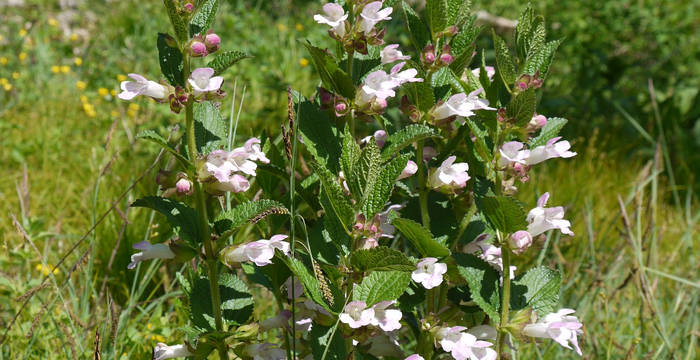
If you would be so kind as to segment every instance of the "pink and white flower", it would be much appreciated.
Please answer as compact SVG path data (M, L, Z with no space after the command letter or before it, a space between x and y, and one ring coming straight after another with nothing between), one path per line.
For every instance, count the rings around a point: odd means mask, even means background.
M445 102L436 106L431 112L434 119L439 120L445 119L452 116L467 117L474 115L474 111L479 110L497 110L488 106L489 104L488 100L477 97L484 89L478 89L468 94L460 93L453 95Z
M411 277L414 281L421 284L425 289L431 289L440 285L443 280L443 276L447 271L447 265L444 263L438 263L436 258L429 257L421 260L417 265L417 269L412 272Z
M560 141L561 137L556 137L551 139L544 145L531 149L527 161L527 165L532 165L537 164L549 159L556 158L569 158L578 154L569 150L571 147L570 143L566 140Z
M127 268L131 269L135 268L138 263L142 261L154 259L170 259L175 258L175 254L168 245L162 243L156 244L152 244L147 241L143 241L133 245L133 249L137 249L142 251L131 255L131 261Z
M417 354L413 354L409 356L404 360L425 360L421 355Z
M382 358L385 357L390 357L394 358L403 356L403 352L394 333L386 333L370 337L362 346L369 346L368 353L373 356Z
M413 161L412 160L408 160L406 165L397 179L398 180L402 180L407 178L410 177L416 173L418 169L417 164Z
M339 316L339 320L354 329L369 325L374 318L375 312L373 308L367 308L367 304L362 301L352 301L346 305L343 312Z
M511 141L503 144L499 151L501 156L498 161L498 165L501 167L505 167L512 163L515 163L525 165L530 154L530 150L523 150L524 144L520 142L516 141Z
M120 86L122 92L118 94L118 97L123 100L131 100L137 96L142 95L154 98L155 99L163 99L167 97L169 93L168 88L154 81L149 80L138 74L132 73L128 76L135 81L121 81Z
M289 243L283 240L289 237L286 235L277 234L279 235L274 235L268 240L264 239L241 245L229 251L225 255L225 259L227 263L241 262L245 262L249 261L254 263L258 266L265 266L271 264L275 253L276 248L286 255L289 253L290 247Z
M469 168L468 163L454 163L457 157L453 155L444 160L440 167L432 170L427 183L433 188L438 188L445 187L449 189L456 189L465 187L467 182L470 178L467 172Z
M510 235L509 240L509 245L511 250L516 254L521 254L531 246L533 242L533 237L528 231L520 230Z
M360 89L357 94L355 102L358 107L362 107L367 104L378 102L382 102L386 103L386 99L390 97L394 97L395 93L394 89L400 85L394 78L382 70L377 70L367 75Z
M175 358L182 357L192 356L193 354L189 352L186 346L182 344L174 345L169 346L163 343L158 343L153 350L152 357L153 360L162 360Z
M381 59L381 64L389 64L397 61L404 60L409 60L411 57L407 55L403 55L403 53L398 49L399 45L397 44L390 44L385 47L380 53Z
M323 11L326 16L318 14L314 15L314 19L317 23L322 24L326 24L330 26L332 31L339 37L343 37L345 34L345 21L348 17L341 5L334 3L328 3L323 6Z
M495 74L495 68L491 66L485 66L485 68L489 81L493 81L493 78ZM472 74L478 79L480 75L480 68L476 68L471 70Z
M255 161L259 161L263 163L268 164L270 161L266 156L261 150L260 142L261 143L260 139L256 138L251 138L246 141L243 148L248 154L248 160Z
M381 21L390 20L391 18L390 16L393 10L390 6L382 10L383 1L374 1L364 6L361 12L360 28L365 34L369 34L373 29L375 25Z
M399 85L410 82L422 82L425 81L421 78L417 78L418 71L412 68L402 71L400 70L405 66L406 62L402 62L397 64L391 69L390 74L391 78L395 80Z
M523 334L533 337L544 338L549 338L555 341L562 346L566 348L575 350L579 356L582 356L582 352L578 344L578 335L584 333L582 329L583 325L576 317L571 315L576 310L568 309L561 309L555 313L551 313L540 319L536 323L526 325L523 330Z
M378 130L373 133L375 134L362 138L359 143L366 144L370 141L372 137L373 138L374 138L377 145L380 149L385 145L388 136L385 130Z
M401 328L401 324L400 321L402 317L402 312L397 309L388 309L389 306L393 305L396 301L383 301L376 304L372 307L374 310L374 316L369 324L380 327L383 331L391 331L396 330Z
M459 343L452 349L451 354L455 360L494 360L498 357L496 351L491 348L493 344L489 342L477 339L474 335L467 333L462 333Z
M197 96L203 93L211 92L215 92L219 90L224 80L222 76L214 76L215 72L213 68L206 67L204 68L198 68L193 71L192 72L188 81L188 82L192 87L194 94Z
M547 124L547 119L544 115L538 114L534 114L531 120L528 124L530 129L534 130L539 129L543 127Z
M533 238L551 229L559 229L564 234L572 236L575 234L570 229L571 225L569 221L564 219L564 210L561 206L550 208L546 208L545 206L549 198L549 193L545 193L538 199L537 206L528 212L527 221L529 224L527 230Z

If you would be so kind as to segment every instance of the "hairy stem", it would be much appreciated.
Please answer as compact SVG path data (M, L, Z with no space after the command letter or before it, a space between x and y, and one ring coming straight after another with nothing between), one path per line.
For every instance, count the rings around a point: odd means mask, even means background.
M501 317L498 332L496 349L498 354L498 359L501 359L501 355L503 351L505 341L506 333L505 329L508 323L510 296L510 287L511 283L510 278L510 250L504 245L502 245L503 276L503 292L501 308ZM498 232L499 243L501 239L501 234Z
M418 165L419 202L421 214L422 223L425 228L430 229L430 221L427 204L427 198L428 192L427 185L425 181L426 173L427 170L423 161L423 140L417 142L416 161Z

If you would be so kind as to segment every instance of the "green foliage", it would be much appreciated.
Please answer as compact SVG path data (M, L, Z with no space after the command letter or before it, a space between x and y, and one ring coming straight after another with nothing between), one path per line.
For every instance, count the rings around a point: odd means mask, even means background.
M169 35L162 33L158 33L157 42L158 55L161 71L172 86L184 86L184 68L182 55L179 49L177 48Z
M297 118L299 129L301 133L305 147L317 162L333 172L339 171L339 159L341 155L341 140L337 130L332 124L332 122L327 113L321 111L317 105L300 97L296 104Z
M528 89L515 95L506 108L508 117L514 119L515 125L521 127L526 125L532 118L536 109L536 96L534 88L528 88Z
M353 288L353 301L363 301L369 307L379 302L386 301L395 300L401 296L408 286L410 281L410 276L407 272L395 271L375 271L364 277L361 283Z
M288 209L283 204L274 200L264 199L262 200L245 202L237 205L229 211L222 212L215 218L215 230L225 239L240 227L246 224L253 224L272 214L276 214L280 215L289 213Z
M405 237L406 237L421 255L423 257L436 257L438 258L450 255L450 252L445 246L435 240L431 232L420 224L410 219L397 218L392 221L392 225Z
M422 51L425 46L431 41L431 34L428 29L428 28L418 15L405 0L401 2L404 15L409 32L411 40L414 46L418 51Z
M342 336L342 332L337 330L336 326L329 327L318 324L314 324L309 334L311 341L312 354L314 359L322 359L327 347L325 359L334 360L343 360L347 358L347 352L344 340Z
M516 79L516 70L507 45L504 40L493 32L494 46L496 55L497 71L506 87L509 88L513 85Z
M223 319L228 325L241 325L246 323L252 315L254 302L253 297L250 293L246 284L236 276L225 273L221 273L219 279L219 286ZM189 294L190 312L190 319L195 327L205 330L214 330L215 326L212 303L210 295L210 287L209 280L203 276L194 281L192 292Z
M226 124L221 117L219 108L210 102L203 102L195 104L194 109L195 131L195 140L198 152L205 154L217 149L221 148L226 145L228 129Z
M191 244L195 245L200 243L201 237L199 233L198 220L198 216L196 210L178 201L172 199L155 196L148 196L135 201L130 205L133 207L145 207L155 210L164 215L173 228L177 231L182 238Z
M219 75L238 62L246 58L251 58L252 56L244 52L235 50L228 51L221 51L216 54L213 60L209 61L206 66L213 68L215 72L215 75Z
M333 57L329 53L324 50L314 46L307 42L303 42L318 72L325 87L348 98L354 98L355 88L352 79L345 71L340 68Z
M428 19L429 26L434 38L438 33L444 30L448 26L447 22L450 18L448 0L426 0L426 11Z
M476 256L469 254L456 254L454 255L459 273L466 281L473 301L497 324L500 320L500 299L499 282L500 274L490 265Z
M361 204L362 212L369 218L380 212L388 202L397 180L406 166L410 155L402 155L395 158L380 168L378 176L373 180L370 187L368 186L366 194Z
M531 269L525 274L514 281L512 285L511 306L513 310L523 309L528 307L537 312L540 317L544 316L549 313L555 312L559 302L559 295L561 283L561 274L557 271L552 270L545 267L536 267Z
M330 313L337 314L339 307L343 307L342 299L334 299L334 304L329 304L322 293L321 284L317 278L313 275L301 261L293 258L285 258L284 261L287 265L289 269L303 285L306 296L329 311Z
M382 151L382 158L385 160L394 156L406 147L416 142L430 138L440 137L439 133L433 128L427 125L417 124L410 124L404 128L388 136L386 140L386 144Z
M197 34L203 33L207 31L210 27L216 15L219 5L219 0L201 0L197 7L197 11L192 17L190 21L190 35L193 36Z
M375 181L377 181L381 167L381 159L377 145L373 137L369 142L361 151L358 156L356 152L357 149L352 146L349 147L349 156L343 156L343 165L347 164L343 169L346 180L351 193L358 203L363 204L369 193L373 189ZM357 157L352 165L349 164L352 156Z
M137 139L145 139L155 143L161 146L165 150L172 154L176 158L184 165L190 167L192 166L188 159L181 154L161 136L153 130L144 130L139 133L136 136Z
M322 194L326 196L321 196L321 204L324 208L326 216L338 221L339 224L346 233L349 233L351 227L354 220L354 211L343 190L336 177L329 171L323 167L311 162L311 166L317 174L321 180Z
M358 250L352 253L350 257L350 262L354 269L361 272L376 271L402 271L411 272L416 269L414 262L401 252L397 250L382 246L370 249Z
M486 196L477 198L476 202L479 209L485 216L494 229L500 230L504 234L512 233L519 230L527 229L526 214L522 204L514 198L506 196Z
M549 140L557 136L559 132L568 121L568 120L561 118L556 117L552 117L547 119L547 123L540 131L538 135L530 140L529 144L530 148L534 148L538 146L542 146L546 144Z
M176 37L179 43L183 44L188 41L188 37L187 26L178 12L177 7L175 2L170 0L164 0L163 2L167 12L169 18L174 30L175 30Z

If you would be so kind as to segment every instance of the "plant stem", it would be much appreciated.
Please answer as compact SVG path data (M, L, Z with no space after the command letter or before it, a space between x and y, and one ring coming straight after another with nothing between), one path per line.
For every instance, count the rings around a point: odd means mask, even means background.
M510 250L504 245L502 245L503 276L503 289L501 309L501 317L498 332L496 349L498 354L498 359L501 359L501 355L503 350L503 346L505 342L506 333L505 329L508 323L510 296ZM499 239L499 243L502 243L500 231L497 235Z
M419 202L421 213L421 217L423 226L430 230L430 220L427 205L427 197L428 193L426 184L425 179L427 169L425 169L425 165L423 161L423 140L417 142L416 161L418 165Z

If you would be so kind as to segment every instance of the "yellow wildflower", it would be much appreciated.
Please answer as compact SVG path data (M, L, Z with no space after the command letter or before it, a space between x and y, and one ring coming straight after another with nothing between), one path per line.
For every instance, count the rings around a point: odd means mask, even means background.
M83 109L87 116L91 117L95 117L97 114L94 108L94 106L88 103L83 103Z
M9 62L8 58L3 56L4 57L0 57L0 65L4 66L5 65Z
M277 24L277 27L278 31L283 32L287 31L287 26L284 24L281 23Z
M9 81L5 78L0 78L0 85L4 85L9 83Z
M60 67L56 65L52 65L54 66L51 66L51 71L56 74L60 72Z
M149 322L148 324L147 322L147 329L150 330L151 330L153 325L151 325L153 324Z
M120 82L128 80L126 79L128 78L124 75L121 74L117 75L117 80Z
M0 34L0 42L4 40L4 36Z
M81 103L87 103L88 101L88 100L87 96L83 95L81 95L80 98Z
M13 72L12 74L12 78L15 79L19 79L20 77L20 73L18 72Z
M12 84L8 83L7 83L3 85L4 90L9 92L10 91L12 90L13 86Z
M302 31L304 28L302 24L298 23L295 26L296 30L298 31Z
M70 67L66 65L64 65L60 67L60 71L65 74L69 73L70 71Z
M20 29L18 33L19 36L22 37L26 36L27 34L27 30L25 29Z
M26 53L22 52L18 55L18 57L20 61L24 61L27 57L28 55Z
M98 95L104 97L108 95L109 95L109 90L105 88L102 87L98 89Z
M110 111L110 116L113 117L118 117L120 115L118 111L114 110Z
M305 67L309 65L309 60L308 60L305 58L301 58L299 61L300 66Z
M77 56L74 60L75 65L77 66L81 66L83 62L82 58L78 57Z
M128 107L129 110L134 111L134 112L139 110L140 108L140 106L138 104L134 103L130 103Z
M85 90L87 86L87 83L83 81L77 81L76 84L77 89L81 91Z
M117 91L114 89L113 88L110 92L110 93L112 96L116 96L117 95Z
M70 40L74 42L78 41L79 40L79 36L75 33L72 33L70 36Z
M35 268L37 271L41 271L44 276L48 276L49 275L52 271L54 275L58 274L59 270L52 265L44 265L40 263L38 264L37 264Z
M53 27L59 26L58 25L58 21L54 18L49 18L48 20L48 24Z

